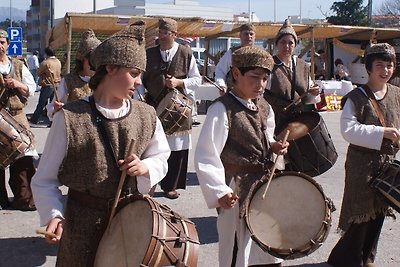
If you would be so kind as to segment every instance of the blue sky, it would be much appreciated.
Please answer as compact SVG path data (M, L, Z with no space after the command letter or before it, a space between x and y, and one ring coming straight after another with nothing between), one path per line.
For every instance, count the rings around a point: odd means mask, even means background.
M249 8L249 1L250 1L251 11L256 13L261 21L274 21L274 2L277 3L275 8L277 20L281 21L290 16L298 16L300 13L300 2L302 7L301 12L303 18L324 18L324 16L321 12L318 7L325 13L328 15L332 15L330 8L335 0L325 0L319 1L311 0L228 0L222 0L218 1L212 0L194 0L205 6L223 6L228 5L234 9L234 11L238 13L243 12L248 12ZM13 7L21 9L28 9L31 2L30 0L0 0L0 6L4 6L9 7L11 1ZM382 5L382 4L388 0L373 0L373 12ZM174 0L148 0L149 3L170 3ZM368 2L368 0L364 0L365 6ZM69 1L67 0L53 0L56 1ZM90 0L82 0L85 1L92 1ZM102 0L96 0L99 2Z

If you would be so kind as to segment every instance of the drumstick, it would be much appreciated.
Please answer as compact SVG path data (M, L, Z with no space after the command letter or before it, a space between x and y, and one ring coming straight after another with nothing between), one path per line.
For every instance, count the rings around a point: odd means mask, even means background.
M226 93L225 92L225 90L220 86L206 76L203 76L204 78L205 79L213 85L222 92Z
M36 234L40 234L51 237L52 238L57 238L57 235L51 232L49 232L43 229L37 229L36 232Z
M300 103L303 98L307 96L308 92L309 91L304 92L296 101L292 101L289 105L284 108L283 107L283 111L288 111L286 110L292 106L292 105L296 105Z
M264 192L262 196L262 199L264 199L268 189L273 176L275 172L278 159L281 155L278 155L275 160L269 178ZM283 140L282 143L285 144L287 140L290 133L290 130L287 130L286 132Z
M117 190L112 208L108 224L108 228L110 227L111 221L114 216L122 190L122 188L124 184L126 178L127 172L125 169L121 174L118 187ZM133 138L130 143L127 156L131 155L133 151L133 145L134 143Z

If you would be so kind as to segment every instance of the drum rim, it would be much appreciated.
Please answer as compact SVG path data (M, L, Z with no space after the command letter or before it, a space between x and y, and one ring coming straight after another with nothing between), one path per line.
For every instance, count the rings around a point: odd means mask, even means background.
M264 184L268 182L268 176L264 175L256 184L249 200L245 208L245 213L244 217L246 225L250 233L252 238L260 248L272 255L284 259L293 259L298 258L309 255L321 246L326 239L330 230L332 219L331 213L332 211L329 205L329 200L323 191L322 186L318 183L310 176L304 173L293 171L281 171L274 174L272 179L276 179L282 176L288 176L290 175L299 176L311 182L321 193L324 199L325 209L325 216L323 221L327 223L322 224L315 237L306 244L298 248L282 249L274 248L263 243L260 239L256 237L250 223L249 215L249 211L250 205L254 197L257 192Z

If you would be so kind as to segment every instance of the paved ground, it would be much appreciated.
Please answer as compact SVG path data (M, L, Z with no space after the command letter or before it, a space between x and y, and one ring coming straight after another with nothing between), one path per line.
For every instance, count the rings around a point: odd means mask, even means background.
M9 210L1 210L0 215L0 266L13 267L54 266L55 262L57 247L46 243L42 237L35 234L35 230L40 227L37 212L24 212ZM181 197L177 200L169 200L161 196L158 188L156 192L157 201L167 204L174 210L191 219L196 224L201 243L199 254L199 267L211 267L218 266L217 253L218 253L216 223L216 211L207 209L199 187L193 164L193 152L190 156L188 179L188 186L186 191L181 191ZM284 266L328 266L325 261L339 237L335 230L337 226L344 184L344 161L346 150L346 144L339 132L339 123L340 112L322 114L329 129L339 155L338 159L334 167L324 174L315 179L323 186L325 194L333 200L339 211L333 212L333 219L331 231L324 245L312 254L300 259L285 262ZM385 267L400 266L400 244L397 238L400 236L400 228L399 223L392 220L386 220L382 234L376 265ZM48 128L32 128L36 138L38 153L42 152L45 140L48 132ZM37 100L37 93L28 106L28 113L32 112ZM195 144L202 125L193 130L193 140ZM198 120L204 121L203 114Z

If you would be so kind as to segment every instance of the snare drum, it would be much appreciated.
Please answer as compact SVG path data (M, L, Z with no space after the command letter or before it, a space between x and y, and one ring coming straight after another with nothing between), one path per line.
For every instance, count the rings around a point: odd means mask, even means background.
M23 126L17 121L4 109L0 109L0 168L6 168L17 159L22 156L23 156L26 151L33 148L33 134Z
M371 186L377 189L385 198L391 206L399 212L400 212L400 161L395 160L392 162L386 162L383 166L378 176L371 181Z
M142 198L134 201L128 204L120 210L112 220L111 225L105 232L98 247L94 266L98 267L121 266L128 266L132 267L143 266L186 266L190 267L197 266L199 241L197 232L194 223L173 211L165 205L160 204L150 197L146 196Z
M288 148L288 153L285 158L290 162L286 166L286 170L293 171L299 171L311 176L317 176L329 170L336 162L338 155L327 128L321 116L315 112L304 112L285 123L278 132L277 139L282 140L287 130L291 130L287 140L290 144Z
M324 194L322 188L312 178L307 175L295 172L283 172L275 175L269 186L268 190L264 199L261 198L267 185L267 181L260 182L254 192L246 209L246 223L253 239L263 250L274 256L284 259L292 259L302 257L310 254L320 247L327 237L331 224L331 215L332 203Z
M170 135L177 131L186 124L191 126L192 101L176 89L173 89L163 98L157 107L156 112L164 128L165 134Z

